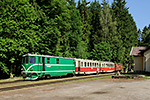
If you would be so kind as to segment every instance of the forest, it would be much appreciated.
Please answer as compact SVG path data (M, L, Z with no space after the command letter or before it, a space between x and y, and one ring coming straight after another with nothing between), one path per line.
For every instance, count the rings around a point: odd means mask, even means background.
M73 0L1 0L0 3L0 66L0 79L8 77L11 72L15 76L19 76L21 71L21 59L23 54L30 53L34 54L34 53L46 55L59 56L75 58L88 59L98 60L103 61L111 61L116 63L120 63L124 65L127 63L133 63L133 57L129 56L132 46L147 46L150 41L150 24L148 28L145 26L143 30L138 29L134 20L132 16L129 12L130 8L126 6L127 1L123 0L114 0L111 5L108 0L103 0L100 3L99 0L96 0L92 2L88 2L85 0L79 0L76 2Z

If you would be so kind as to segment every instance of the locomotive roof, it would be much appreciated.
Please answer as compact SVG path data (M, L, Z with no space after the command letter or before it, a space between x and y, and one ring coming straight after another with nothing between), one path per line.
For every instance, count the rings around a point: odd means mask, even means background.
M26 53L28 54L26 54L21 57L30 56L34 56L47 57L59 58L70 59L75 59L73 58L65 57L55 56L45 55L41 55Z

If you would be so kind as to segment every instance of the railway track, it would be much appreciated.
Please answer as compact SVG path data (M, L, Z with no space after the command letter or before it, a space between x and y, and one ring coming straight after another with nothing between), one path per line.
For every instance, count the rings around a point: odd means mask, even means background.
M56 83L60 83L65 82L78 80L87 79L93 78L100 77L112 76L114 74L105 74L101 75L103 74L99 75L89 76L84 77L80 77L67 79L59 80L59 79L54 81L42 82L42 81L39 83L28 84L22 85L12 86L8 87L4 87L0 88L0 92L5 91L13 90L25 88L33 87L37 86L48 85ZM5 84L8 83L7 84L11 83L20 82L26 82L22 80L17 80L19 81L10 82L5 82Z
M8 84L20 82L23 82L23 80L14 80L16 81L12 81L0 82L0 84Z

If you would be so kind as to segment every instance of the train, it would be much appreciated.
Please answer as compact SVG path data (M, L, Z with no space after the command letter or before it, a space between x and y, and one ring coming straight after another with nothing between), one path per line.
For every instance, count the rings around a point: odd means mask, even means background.
M106 61L91 60L85 59L70 58L66 57L53 56L45 55L31 54L29 53L22 56L22 75L25 80L36 80L40 78L50 77L63 76L68 76L81 75L92 74L96 74L98 70L98 73L104 72L108 72L121 71L122 69L122 64L117 64L112 62Z

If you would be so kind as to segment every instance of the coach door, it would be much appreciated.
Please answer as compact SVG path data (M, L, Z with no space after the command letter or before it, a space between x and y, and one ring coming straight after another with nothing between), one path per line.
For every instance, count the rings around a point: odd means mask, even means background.
M78 74L80 71L80 61L78 61Z
M45 57L42 57L43 69L44 72L45 70Z

